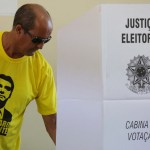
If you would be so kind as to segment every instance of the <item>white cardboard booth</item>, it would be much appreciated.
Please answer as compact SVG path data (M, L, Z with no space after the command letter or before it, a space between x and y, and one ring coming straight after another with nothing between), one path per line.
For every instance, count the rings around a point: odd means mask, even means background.
M58 100L58 120L57 143L57 150L140 150L149 150L150 144L150 116L150 60L150 4L103 4L96 7L79 18L59 30L58 35L58 61L57 78Z

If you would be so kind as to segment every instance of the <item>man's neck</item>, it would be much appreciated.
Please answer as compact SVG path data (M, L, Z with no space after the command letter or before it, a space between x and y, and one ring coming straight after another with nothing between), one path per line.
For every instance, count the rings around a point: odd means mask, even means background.
M14 41L13 37L14 38L11 32L4 32L2 38L2 42L4 50L8 56L15 59L16 58L18 58L23 57L21 55L16 52L14 47L13 44L13 39Z

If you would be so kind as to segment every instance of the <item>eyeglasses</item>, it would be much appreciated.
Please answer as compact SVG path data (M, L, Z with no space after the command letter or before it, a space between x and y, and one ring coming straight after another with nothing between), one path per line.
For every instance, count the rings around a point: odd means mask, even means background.
M28 31L25 32L32 38L32 42L35 44L43 43L47 43L49 41L51 40L49 39L53 38L51 36L48 38L43 38L36 36L34 36Z

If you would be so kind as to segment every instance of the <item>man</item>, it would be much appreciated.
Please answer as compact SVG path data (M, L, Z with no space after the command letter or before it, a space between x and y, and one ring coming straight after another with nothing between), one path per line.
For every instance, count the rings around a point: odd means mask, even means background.
M15 15L12 30L9 32L0 32L0 74L9 77L13 81L14 85L9 84L4 78L3 84L0 84L0 88L4 88L8 95L7 95L9 99L3 100L3 96L4 95L0 94L0 101L8 101L5 106L12 116L9 122L2 119L0 119L0 132L5 133L2 135L0 135L0 150L20 150L20 130L23 118L23 115L27 106L34 98L37 104L38 112L42 115L45 126L50 136L56 145L56 92L53 74L52 70L50 66L38 50L43 48L44 44L48 42L51 38L52 29L53 27L51 18L49 14L41 5L35 4L25 4L18 9ZM8 96L11 90L14 92Z

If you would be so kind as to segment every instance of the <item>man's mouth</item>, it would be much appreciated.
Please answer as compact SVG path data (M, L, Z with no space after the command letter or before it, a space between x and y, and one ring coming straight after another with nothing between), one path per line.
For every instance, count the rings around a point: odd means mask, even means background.
M4 95L0 95L0 98L5 98L5 96Z

